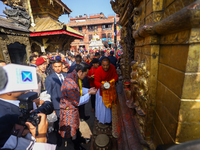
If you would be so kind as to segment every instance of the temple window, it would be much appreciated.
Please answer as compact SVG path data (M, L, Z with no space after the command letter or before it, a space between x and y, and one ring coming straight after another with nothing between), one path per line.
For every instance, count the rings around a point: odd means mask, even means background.
M112 33L108 33L107 36L107 38L111 38L112 37Z
M104 24L106 25L102 25L102 30L112 30L112 24Z
M88 27L88 31L95 31L95 26L97 29L97 26L91 25L89 26Z
M106 38L106 34L104 32L102 35L102 38Z
M92 37L92 35L89 35L89 41L91 41Z
M82 32L82 27L79 27L79 32Z

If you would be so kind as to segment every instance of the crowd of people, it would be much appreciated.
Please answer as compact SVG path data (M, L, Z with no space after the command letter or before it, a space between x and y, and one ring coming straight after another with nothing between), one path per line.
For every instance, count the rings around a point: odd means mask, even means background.
M109 49L110 50L97 50L83 51L79 50L74 52L69 50L66 54L60 53L54 53L56 54L49 53L40 55L35 51L29 58L29 66L36 67L37 76L38 84L38 88L33 91L38 93L38 97L41 95L50 95L50 99L53 104L54 112L57 117L57 121L55 121L53 125L55 134L52 134L53 138L57 140L54 144L58 145L56 149L64 149L62 148L73 150L73 149L77 150L84 149L81 145L81 143L89 143L91 139L83 138L79 130L79 121L86 121L91 117L85 115L85 104L91 101L92 108L91 112L94 112L96 117L99 122L104 124L111 125L112 119L111 106L115 98L108 95L116 95L115 87L114 86L118 79L118 76L116 71L117 67L120 67L119 63L120 59L121 52L119 49L114 55L114 51ZM39 106L44 102L43 100L38 98L39 99L34 100L35 104ZM47 139L47 143L51 143L50 139L51 134L50 133ZM1 61L0 66L6 65L5 62ZM104 83L109 83L110 87L107 88ZM1 148L4 145L0 145ZM1 94L0 99L1 101Z

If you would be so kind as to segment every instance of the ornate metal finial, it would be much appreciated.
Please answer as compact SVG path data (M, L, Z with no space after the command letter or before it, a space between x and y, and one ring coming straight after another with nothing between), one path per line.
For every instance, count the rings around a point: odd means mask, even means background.
M97 35L97 27L95 25L95 35Z

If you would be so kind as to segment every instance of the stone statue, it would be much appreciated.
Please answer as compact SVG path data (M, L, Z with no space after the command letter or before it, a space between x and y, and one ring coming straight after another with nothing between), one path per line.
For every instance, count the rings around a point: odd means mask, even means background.
M146 70L146 67L144 62L143 62L139 64L137 69L138 71L139 78L138 79L138 87L139 87L138 89L137 96L141 99L145 101L149 100L148 99L148 85L147 81L150 73L148 73L150 72Z
M138 62L136 61L132 61L131 64L131 70L132 70L130 74L130 93L126 92L129 94L129 99L127 99L126 103L129 108L135 108L136 106L137 105L133 103L135 103L137 88L138 89L137 81L138 75L137 68Z
M19 26L26 27L28 29L30 27L31 23L31 18L24 7L25 6L21 6L24 4L22 0L7 0L7 4L12 8L10 9L4 8L6 9L2 12L5 14L6 14L8 19L12 21Z
M110 2L112 8L115 13L119 15L120 11L120 9L118 7L119 3L118 5L118 0L115 0L115 2L112 0Z
M139 65L137 61L132 61L131 64L131 68L132 70L130 74L130 88L126 88L127 90L126 92L125 90L126 97L127 99L126 103L129 108L134 108L139 116L144 116L146 115L144 110L141 108L140 103L145 103L147 102L148 98L148 83L149 71L146 70L146 67L144 62L141 62ZM127 81L126 84L125 86L127 86ZM129 89L131 90L128 91L128 89ZM141 101L142 99L142 102Z

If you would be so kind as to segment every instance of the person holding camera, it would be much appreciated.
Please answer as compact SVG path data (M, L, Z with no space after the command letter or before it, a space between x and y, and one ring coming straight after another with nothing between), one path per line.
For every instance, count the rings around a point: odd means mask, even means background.
M3 149L26 149L28 148L36 150L36 149L51 150L55 149L56 145L47 144L47 138L46 136L48 124L47 122L46 115L41 113L36 114L40 119L39 123L37 127L35 125L34 127L32 123L26 121L25 124L28 127L25 129L20 130L20 128L16 129L18 130L12 130L17 127L22 127L17 125L19 122L19 118L22 114L20 111L19 106L20 102L17 98L26 92L27 91L31 89L29 88L31 87L37 87L36 70L34 71L35 68L26 66L10 64L11 65L6 65L4 68L0 67L0 148ZM23 73L28 72L32 73L30 70L33 70L33 74L31 77L32 82L30 84L31 86L29 87L28 82L31 82L27 79L30 79L27 75L24 79L23 77ZM22 83L20 84L19 80L23 80L28 83L27 84ZM15 73L19 72L17 75L11 75L13 74L13 70L17 70L16 71ZM19 133L19 131L24 131L17 136L13 136ZM23 71L21 72L18 71L27 69L28 67L28 71ZM18 79L18 82L14 81ZM13 135L10 134L12 133Z

